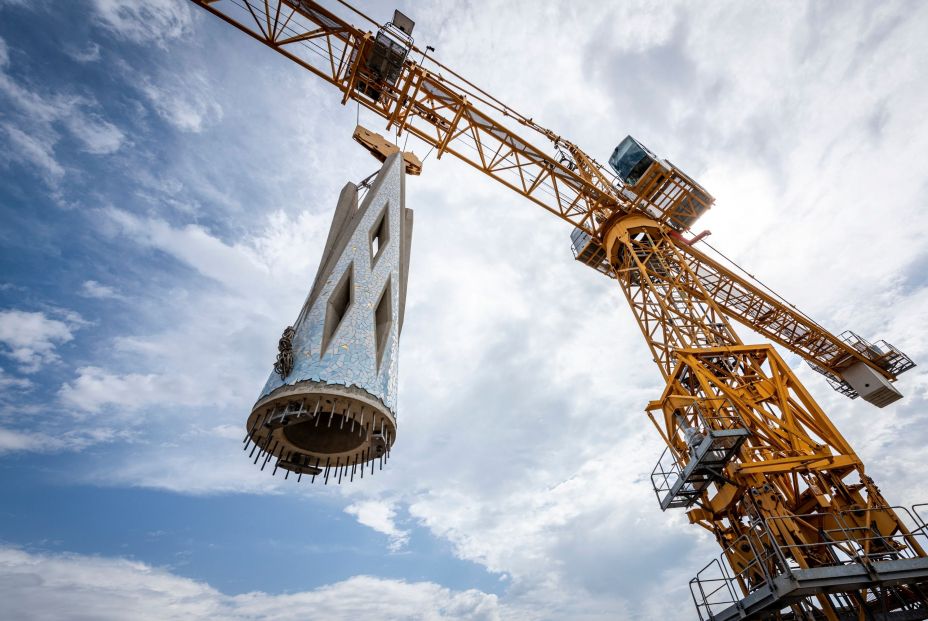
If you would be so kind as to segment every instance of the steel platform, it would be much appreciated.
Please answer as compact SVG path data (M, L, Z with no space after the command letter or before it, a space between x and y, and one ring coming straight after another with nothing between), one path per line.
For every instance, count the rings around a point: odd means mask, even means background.
M794 569L773 579L752 592L740 601L708 617L708 621L727 621L768 618L781 609L804 598L821 593L834 593L858 591L867 588L920 584L928 591L928 558L911 558L896 560L875 561L867 565L859 563L804 569ZM928 607L915 610L907 610L884 613L876 611L871 613L874 620L895 621L914 621L928 619Z

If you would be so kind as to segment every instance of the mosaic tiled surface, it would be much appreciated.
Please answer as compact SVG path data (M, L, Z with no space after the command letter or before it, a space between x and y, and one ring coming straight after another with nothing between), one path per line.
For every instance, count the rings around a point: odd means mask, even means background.
M401 190L402 160L394 157L380 188L372 189L371 203L315 301L296 330L293 345L294 366L284 381L272 372L261 394L261 399L280 386L306 380L360 387L378 398L396 415L398 359L398 327L401 229L402 205ZM342 276L353 262L354 298L325 352L321 350L327 302ZM374 313L387 279L390 279L393 317L379 370L376 358L375 327ZM369 232L389 202L389 239L372 268Z

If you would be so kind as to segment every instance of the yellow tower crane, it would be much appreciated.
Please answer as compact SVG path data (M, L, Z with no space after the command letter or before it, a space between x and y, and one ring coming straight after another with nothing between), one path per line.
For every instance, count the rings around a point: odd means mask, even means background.
M892 383L915 364L900 351L883 341L872 343L849 331L835 336L756 281L697 247L700 235L687 239L693 226L714 201L707 191L671 163L658 157L629 136L613 152L607 169L572 143L520 114L413 45L413 21L399 12L383 26L341 0L339 10L367 23L371 31L356 27L330 9L309 0L191 0L341 90L343 104L352 100L385 120L387 130L416 137L434 150L437 158L451 154L571 224L574 258L618 281L667 385L644 409L667 446L651 477L661 509L684 508L691 522L711 531L724 551L689 582L699 619L746 619L911 620L928 618L928 504L908 508L889 505L854 451L771 344L745 344L731 326L734 319L806 360L840 392L882 407L902 397ZM400 149L380 136L359 126L354 137L380 159ZM554 144L550 153L503 125L505 119ZM406 172L419 174L422 162L405 153Z

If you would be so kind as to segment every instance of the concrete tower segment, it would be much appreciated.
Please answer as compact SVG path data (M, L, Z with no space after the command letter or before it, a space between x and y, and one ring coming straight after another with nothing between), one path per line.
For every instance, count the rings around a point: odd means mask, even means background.
M405 208L403 154L395 154L386 160L359 206L359 187L349 182L341 192L314 282L296 322L285 330L279 342L277 362L248 420L246 443L256 464L297 475L339 482L372 473L382 467L396 436L396 411L399 338L403 324L413 218L413 211Z

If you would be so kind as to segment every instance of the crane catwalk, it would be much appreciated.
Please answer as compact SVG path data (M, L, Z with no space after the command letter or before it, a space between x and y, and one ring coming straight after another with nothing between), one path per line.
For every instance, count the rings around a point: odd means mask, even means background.
M383 27L341 1L342 8L378 31L366 32L317 2L290 0L191 0L336 87L345 103L351 100L385 120L387 129L414 137L435 151L437 158L451 154L572 225L574 258L618 281L666 384L663 392L644 409L667 446L651 476L661 509L684 508L690 521L712 532L723 551L689 583L700 619L927 619L928 611L928 530L925 506L894 507L885 499L856 454L771 344L744 343L730 324L735 319L804 359L842 393L883 407L902 396L891 384L914 363L886 342L871 343L853 333L833 334L759 284L699 248L688 232L714 201L705 189L673 165L657 157L629 136L617 148L606 169L576 145L513 110L413 45L412 22L400 14ZM554 149L540 149L502 123L515 121Z

